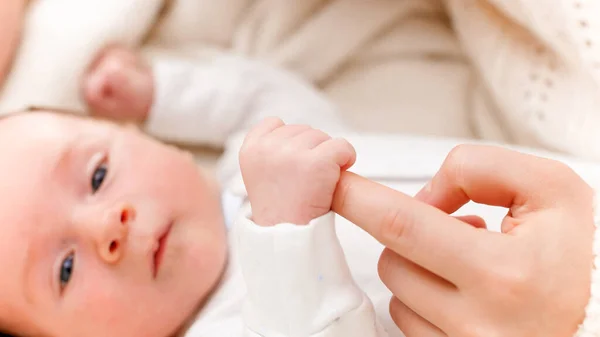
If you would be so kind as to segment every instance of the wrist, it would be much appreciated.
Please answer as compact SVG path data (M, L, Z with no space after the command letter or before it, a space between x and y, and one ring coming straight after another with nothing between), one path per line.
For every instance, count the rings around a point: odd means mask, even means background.
M269 227L285 223L301 226L308 225L313 220L328 213L327 211L323 212L323 211L316 212L313 210L292 209L283 207L272 206L270 207L261 207L253 208L252 219L258 226L265 227Z
M302 226L306 225L313 219L308 217L300 215L282 215L262 213L252 214L252 219L258 226L265 227L271 227L280 224L287 223Z

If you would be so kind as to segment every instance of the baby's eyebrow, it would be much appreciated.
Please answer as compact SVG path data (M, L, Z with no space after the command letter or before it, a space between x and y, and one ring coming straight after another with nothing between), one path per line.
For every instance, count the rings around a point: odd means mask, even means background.
M57 173L59 171L67 165L68 165L72 156L74 147L75 147L79 140L78 136L64 143L64 145L57 149L55 153L55 159L51 164L49 172L50 172L50 178L53 178Z

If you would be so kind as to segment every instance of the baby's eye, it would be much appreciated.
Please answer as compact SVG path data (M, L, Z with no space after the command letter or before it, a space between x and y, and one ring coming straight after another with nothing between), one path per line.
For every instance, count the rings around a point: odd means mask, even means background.
M74 253L71 253L62 261L60 269L59 279L60 283L61 291L67 286L72 276L74 267Z
M92 190L95 194L98 190L101 186L107 174L108 169L106 163L103 163L97 167L93 173L91 180L91 184Z

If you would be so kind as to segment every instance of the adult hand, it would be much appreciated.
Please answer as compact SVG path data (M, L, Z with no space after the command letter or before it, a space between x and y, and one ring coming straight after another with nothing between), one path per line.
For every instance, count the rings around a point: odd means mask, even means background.
M488 146L461 146L452 151L431 183L414 198L350 173L343 173L334 198L333 210L364 229L386 246L379 263L379 276L394 295L390 305L390 312L394 321L407 336L461 336L562 337L573 336L582 322L590 294L593 230L593 190L577 175L562 163ZM449 215L457 210L470 200L484 204L506 207L509 211L502 223L502 233L490 232Z

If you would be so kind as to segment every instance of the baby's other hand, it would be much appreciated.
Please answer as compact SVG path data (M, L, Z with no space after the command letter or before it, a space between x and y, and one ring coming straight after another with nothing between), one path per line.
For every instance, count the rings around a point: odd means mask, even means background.
M146 119L152 105L154 92L154 82L151 69L135 51L119 46L111 46L103 51L91 66L83 81L83 94L86 102L94 115L115 120L126 120L138 122L142 122Z
M260 226L271 226L280 223L290 223L300 225L308 224L312 220L330 211L334 192L342 171L354 165L356 154L353 146L344 139L333 139L323 132L304 125L286 125L280 118L267 118L246 135L240 154L240 166L252 209L253 221Z

